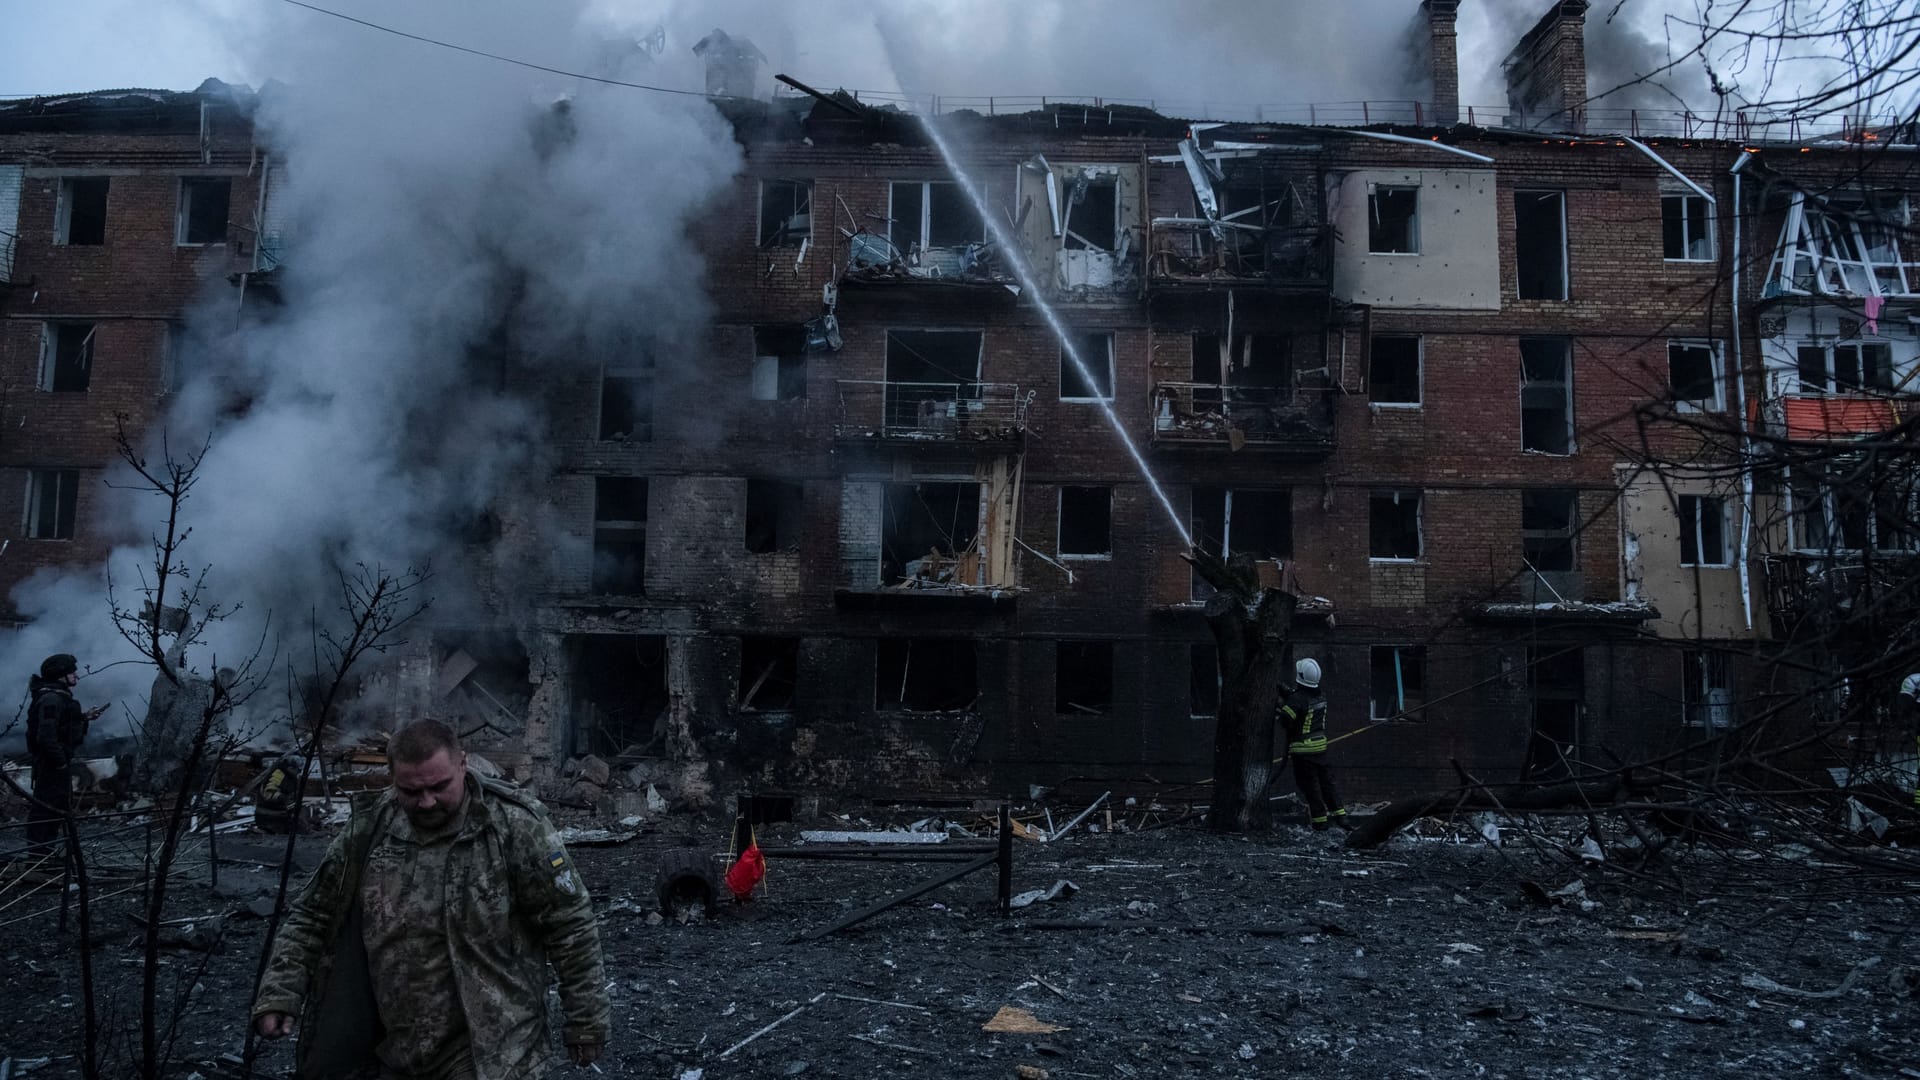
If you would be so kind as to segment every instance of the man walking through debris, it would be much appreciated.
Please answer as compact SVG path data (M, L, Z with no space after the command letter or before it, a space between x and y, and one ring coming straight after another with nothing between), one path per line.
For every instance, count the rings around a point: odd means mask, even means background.
M592 1064L609 1035L610 1017L596 923L583 882L539 803L519 790L472 772L452 728L424 719L401 728L388 742L392 788L356 801L352 818L290 909L271 954L253 1011L256 1031L272 1039L288 1034L300 1016L299 1076L330 1076L376 1066L387 1080L534 1080L551 1068L546 996L548 962L558 975L568 1052L575 1064Z
M1309 807L1312 828L1317 831L1329 829L1329 816L1343 828L1349 827L1348 815L1335 790L1326 761L1327 748L1326 725L1327 702L1319 690L1322 669L1313 658L1303 658L1296 663L1296 688L1284 697L1279 708L1279 717L1289 740L1288 753L1292 760L1297 789Z
M26 735L30 759L33 806L27 830L29 855L51 856L71 805L71 770L74 758L87 733L88 724L106 710L105 704L84 712L71 693L78 681L78 659L70 654L55 654L44 659L39 674L30 678L30 702Z
M1902 680L1896 702L1900 719L1916 738L1916 750L1920 752L1920 671L1906 675ZM1913 794L1913 804L1916 812L1920 812L1920 757L1917 757L1915 786Z

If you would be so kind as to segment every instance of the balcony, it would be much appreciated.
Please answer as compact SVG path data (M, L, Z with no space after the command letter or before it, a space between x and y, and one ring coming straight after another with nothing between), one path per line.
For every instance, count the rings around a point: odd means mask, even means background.
M1845 442L1890 431L1920 406L1920 399L1910 395L1869 394L1810 394L1806 395L1785 395L1767 403L1763 409L1768 434L1791 441Z
M1158 447L1253 449L1307 457L1326 456L1334 449L1334 390L1326 388L1239 386L1182 382L1159 382L1152 397L1153 444Z
M927 442L941 445L1015 442L1020 438L1033 393L1008 383L959 383L842 380L837 383L839 414L835 429L836 438L843 441Z
M1149 231L1148 283L1151 290L1227 287L1319 290L1331 287L1331 227L1322 225L1258 226L1223 220L1217 223L1195 218L1154 218ZM1216 227L1225 239L1215 239Z

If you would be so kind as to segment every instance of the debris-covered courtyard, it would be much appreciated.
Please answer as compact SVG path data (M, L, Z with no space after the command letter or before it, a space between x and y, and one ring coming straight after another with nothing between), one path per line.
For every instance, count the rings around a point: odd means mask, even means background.
M1916 967L1912 884L1863 875L1792 848L1770 853L1772 889L1734 872L1741 857L1703 847L1671 858L1656 888L1615 871L1534 882L1533 839L1508 831L1497 848L1473 828L1417 827L1376 852L1349 851L1339 837L1285 824L1260 840L1213 836L1191 822L1146 832L1087 832L1015 845L1014 892L1055 892L1000 917L992 867L820 941L790 945L789 939L954 866L949 862L772 858L758 899L683 921L657 913L656 872L663 855L689 842L725 851L726 822L674 816L629 839L574 848L600 917L616 1030L601 1071L637 1077L815 1077L1518 1076L1913 1075ZM182 868L159 986L163 1006L191 979L202 986L181 1026L173 1074L234 1077L266 924L259 916L283 838L239 833L220 837L221 886L209 889L203 853ZM0 1076L77 1076L80 1003L74 926L59 934L51 911L9 925ZM125 1029L139 970L132 894L110 897L92 908L103 1027ZM802 828L886 829L887 818L827 816L761 829L761 845L793 848ZM262 1074L290 1071L290 1045L262 1053ZM297 842L302 869L318 860L320 837Z

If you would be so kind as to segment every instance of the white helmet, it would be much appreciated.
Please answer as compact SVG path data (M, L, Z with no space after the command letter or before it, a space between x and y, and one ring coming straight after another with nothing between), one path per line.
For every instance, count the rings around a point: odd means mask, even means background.
M1295 668L1296 676L1296 681L1301 687L1310 688L1317 688L1321 680L1321 668L1317 661L1311 658L1304 658L1297 661Z

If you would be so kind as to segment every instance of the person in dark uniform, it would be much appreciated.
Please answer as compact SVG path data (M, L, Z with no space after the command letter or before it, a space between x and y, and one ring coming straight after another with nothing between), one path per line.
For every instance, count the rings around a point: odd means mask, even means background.
M31 762L32 808L27 831L29 855L46 856L53 854L71 803L71 769L76 754L85 737L90 721L105 711L105 704L90 711L82 710L71 692L79 680L77 659L70 654L56 654L43 661L39 674L30 678L31 701L27 715L27 742Z
M1326 761L1328 741L1326 734L1327 703L1319 688L1321 677L1320 665L1313 658L1303 658L1296 663L1296 688L1283 698L1278 710L1278 717L1289 739L1288 752L1292 762L1298 791L1309 807L1312 828L1317 831L1327 830L1331 822L1349 829L1348 814L1334 788Z

